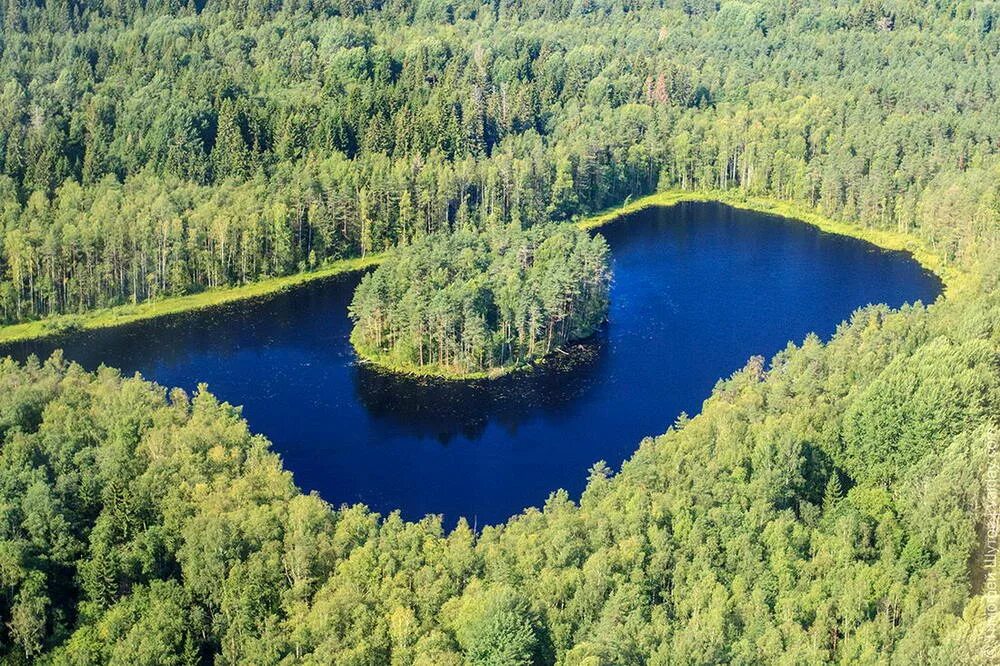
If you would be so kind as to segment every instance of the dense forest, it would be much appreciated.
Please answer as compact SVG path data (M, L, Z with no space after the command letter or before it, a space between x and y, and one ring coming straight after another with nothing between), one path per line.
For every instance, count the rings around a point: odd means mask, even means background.
M666 435L645 441L617 474L598 463L577 506L562 491L504 525L473 530L464 522L446 534L438 516L411 523L357 506L334 510L315 495L301 495L264 438L251 434L239 411L202 390L192 397L105 369L91 375L55 356L43 363L0 362L0 498L0 577L4 659L70 664L304 663L357 664L622 664L813 663L988 664L1000 643L983 595L985 556L977 528L986 495L987 465L998 466L1000 300L994 295L893 312L879 306L860 311L825 345L812 336L766 363L758 357L717 387L698 417L681 417Z
M1000 18L993 2L715 2L704 0L459 1L217 2L9 2L0 8L0 215L2 274L0 313L7 322L231 285L320 266L332 259L365 254L438 230L533 224L592 212L664 187L733 189L807 203L834 217L921 234L949 258L968 255L996 209L1000 131Z
M8 1L0 5L0 198L3 318L10 321L177 294L302 270L437 234L523 229L592 212L660 188L714 188L764 195L812 206L829 216L915 235L964 275L960 287L930 307L864 307L825 344L813 335L766 361L758 357L717 386L696 417L681 415L668 433L645 441L619 471L598 462L579 501L562 492L502 525L444 530L439 516L414 523L302 494L264 438L251 433L240 412L203 390L189 396L104 367L90 374L59 356L22 365L0 360L0 660L62 664L625 664L808 663L995 664L1000 642L993 519L1000 475L1000 12L992 2L652 0L234 2Z
M611 275L605 239L567 225L537 225L524 232L507 230L490 234L467 231L431 234L398 249L374 271L361 279L348 312L355 323L352 339L361 355L391 368L464 376L522 366L563 347L566 343L591 336L606 319Z

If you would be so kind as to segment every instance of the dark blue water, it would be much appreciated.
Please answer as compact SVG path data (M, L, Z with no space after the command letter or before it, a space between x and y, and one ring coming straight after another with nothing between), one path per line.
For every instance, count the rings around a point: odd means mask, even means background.
M302 489L317 491L332 504L363 502L382 513L399 508L405 518L416 519L427 513L443 514L448 525L462 515L481 524L499 522L529 506L539 506L553 489L565 488L578 497L590 466L602 459L616 467L636 449L641 437L663 433L682 411L695 414L717 380L742 367L752 354L769 356L813 330L825 338L860 305L935 300L940 282L904 254L883 251L861 241L822 233L801 223L712 204L685 204L643 212L601 230L612 248L615 275L609 323L601 334L544 370L485 383L426 382L389 376L358 365L347 340L350 327L345 311L359 277L349 276L312 284L267 299L124 327L8 347L5 352L20 358L62 347L67 357L91 369L102 363L189 391L202 381L220 398L241 406L253 430L267 435Z

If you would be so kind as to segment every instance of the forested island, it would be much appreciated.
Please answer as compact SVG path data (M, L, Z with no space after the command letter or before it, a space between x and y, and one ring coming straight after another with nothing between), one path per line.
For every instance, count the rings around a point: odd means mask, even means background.
M1000 13L993 2L654 0L202 2L13 2L0 6L0 314L7 324L253 282L454 233L565 222L655 191L708 189L777 199L927 247L959 281L934 305L861 308L828 342L810 336L768 359L755 358L718 385L695 416L680 415L666 434L645 440L619 470L597 462L580 499L559 491L500 526L443 528L439 515L414 522L302 493L265 438L253 434L240 412L203 389L188 395L106 368L88 373L62 356L0 366L0 661L12 664L648 664L995 664L1000 650L996 564L1000 422Z
M390 369L449 377L494 376L512 368L522 367L563 347L566 343L591 336L606 319L611 272L608 263L608 248L603 238L569 226L541 225L523 231L506 229L491 233L463 231L452 234L432 234L399 249L358 285L349 313L355 324L352 340L361 357Z

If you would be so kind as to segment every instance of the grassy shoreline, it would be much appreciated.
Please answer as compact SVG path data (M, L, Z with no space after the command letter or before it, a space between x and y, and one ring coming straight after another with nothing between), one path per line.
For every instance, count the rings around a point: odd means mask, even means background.
M533 369L536 364L526 364L506 366L501 368L494 368L487 371L463 372L459 369L446 366L432 365L421 366L410 364L399 364L388 361L381 355L373 352L356 341L356 337L352 331L350 341L361 363L381 371L421 379L437 379L463 381L490 380Z
M236 287L212 289L193 294L150 301L134 305L122 305L81 314L66 314L0 327L0 344L43 338L74 330L84 330L114 327L176 314L184 313L274 294L313 281L367 269L379 263L385 255L380 253L361 258L338 260L316 270L263 280Z
M475 381L492 380L515 375L520 375L532 372L554 362L554 353L524 363L470 373L464 373L455 368L426 365L398 364L390 362L357 343L353 331L350 340L361 364L371 367L381 372L403 375L417 379L436 379L450 381ZM567 345L574 348L581 346L594 336L572 341ZM577 350L572 348L569 352L561 350L564 354L572 354Z
M270 295L313 281L374 267L386 256L384 252L365 257L339 260L314 271L267 279L240 286L207 290L199 293L97 310L88 313L59 315L0 327L0 344L43 338L74 330L108 328ZM597 229L630 214L653 207L668 207L685 201L718 202L737 208L789 218L814 226L825 232L848 236L869 242L884 249L906 251L923 267L942 279L945 296L951 295L967 284L968 276L945 262L922 242L911 235L895 231L871 229L831 219L804 205L765 197L750 196L736 191L701 190L695 191L669 190L642 197L577 221L576 225L585 230ZM420 376L457 379L490 378L507 374L520 368L513 368L497 373L477 373L475 377L451 372L424 371L418 368L398 368L364 357L368 361L387 370Z
M815 227L824 232L850 237L865 241L886 250L907 252L921 266L937 276L942 282L944 295L948 296L967 287L970 276L956 267L948 264L922 241L911 234L889 230L868 228L826 217L807 205L766 197L748 195L738 191L704 190L668 190L636 199L621 206L609 209L578 222L582 229L596 229L616 221L624 216L653 207L668 207L685 202L717 202L739 209L774 215L798 221Z

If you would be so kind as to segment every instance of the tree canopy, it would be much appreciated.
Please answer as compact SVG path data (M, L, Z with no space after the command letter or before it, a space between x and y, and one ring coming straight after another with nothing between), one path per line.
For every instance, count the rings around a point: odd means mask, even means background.
M698 416L681 418L668 433L645 441L619 471L596 464L579 504L557 490L540 509L529 509L502 525L474 530L464 521L447 533L436 515L413 524L357 506L336 508L299 491L264 438L251 434L239 411L202 389L190 396L106 368L90 374L57 355L43 362L0 361L0 583L0 654L6 663L280 663L394 664L871 663L987 664L1000 639L985 609L990 599L984 576L993 570L980 534L989 467L996 464L1000 394L1000 305L996 293L892 311L882 305L859 310L826 345L812 335L766 362L758 358L718 385Z
M375 270L361 279L348 313L356 324L351 338L361 355L392 368L461 376L498 372L532 362L571 342L591 336L606 319L611 275L605 239L571 227L548 225L521 231L507 230L489 235L468 231L432 234L397 250Z
M61 357L0 364L0 661L13 664L606 664L829 663L992 664L1000 650L994 531L1000 427L1000 99L1000 14L991 2L708 0L347 0L6 1L0 5L0 316L10 322L246 282L397 246L492 248L511 227L527 234L661 188L719 189L792 201L868 227L909 233L968 276L963 288L929 306L862 308L825 343L813 335L720 381L698 414L645 441L619 470L598 462L579 501L561 491L502 525L446 531L436 515L414 523L302 494L265 439L252 433L238 410L202 388L190 396L105 367L91 374Z
M665 187L731 189L806 203L834 218L921 234L940 254L959 258L999 246L981 242L998 202L1000 126L1000 27L991 3L820 2L660 0L368 2L25 2L10 0L0 8L0 318L8 322L181 294L306 270L336 259L375 252L435 231L529 225L589 214Z

